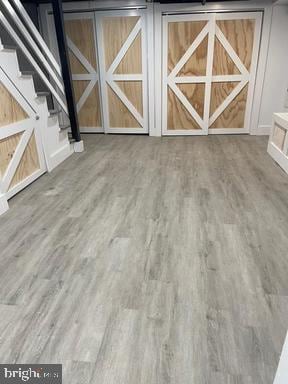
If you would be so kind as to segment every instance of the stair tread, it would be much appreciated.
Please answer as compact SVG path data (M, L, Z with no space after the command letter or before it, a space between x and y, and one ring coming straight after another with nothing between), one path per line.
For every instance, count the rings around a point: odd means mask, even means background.
M36 71L28 70L23 70L20 72L22 76L32 76L35 72Z
M49 96L50 94L50 92L46 91L37 91L36 93L38 97L45 96Z
M52 109L53 110L49 110L49 114L52 115L56 115L60 113L61 111L60 110Z
M70 128L70 124L61 124L63 125L60 124L59 126L61 130L64 130Z
M8 50L17 50L17 46L15 45L10 44L12 45L9 44L2 44L3 49Z

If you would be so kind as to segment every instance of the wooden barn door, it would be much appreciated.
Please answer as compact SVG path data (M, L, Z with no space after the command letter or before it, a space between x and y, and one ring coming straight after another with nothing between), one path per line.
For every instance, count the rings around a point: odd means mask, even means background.
M97 13L96 20L100 67L103 111L104 126L107 133L148 133L147 105L147 93L146 42L145 35L146 31L145 24L145 11L120 11L116 12L108 11L104 13Z
M8 199L39 177L46 171L40 130L41 128L35 112L15 86L2 70L0 66L0 101L1 105L0 114L0 195L4 195Z
M259 48L261 20L261 13L255 13L218 14L215 15L215 31L211 93L209 127L209 133L249 133L250 127L250 118Z
M65 26L72 76L80 129L81 132L103 132L100 91L99 82L98 69L96 31L95 24L94 13L73 14L65 14Z
M208 135L208 129L209 107L210 95L210 87L207 79L211 77L212 66L211 65L211 59L213 39L212 28L213 30L213 15L174 15L172 16L164 16L163 25L163 126L163 134L176 135L174 134L193 135Z
M261 13L252 12L248 13L224 13L204 15L179 15L163 16L163 122L162 131L164 135L200 135L230 133L249 133L249 127L260 38Z

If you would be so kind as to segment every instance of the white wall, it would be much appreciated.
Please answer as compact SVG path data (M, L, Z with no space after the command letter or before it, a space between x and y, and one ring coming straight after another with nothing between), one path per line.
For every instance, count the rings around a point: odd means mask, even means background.
M275 378L274 383L272 384L287 384L288 382L288 333L286 337L286 338L281 355L280 360L280 361L277 372Z
M272 123L272 116L274 112L288 112L288 94L287 90L288 86L288 16L288 5L275 5L273 8L272 22L266 71L265 76L261 104L258 129L259 133L263 133L269 134ZM285 100L287 105L285 109Z

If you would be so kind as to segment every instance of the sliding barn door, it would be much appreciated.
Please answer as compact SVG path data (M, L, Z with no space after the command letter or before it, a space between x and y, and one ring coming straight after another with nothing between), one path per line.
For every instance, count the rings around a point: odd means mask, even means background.
M195 135L205 135L209 133L248 133L255 78L260 37L261 14L254 12L249 13L231 13L200 15L179 15L163 16L163 120L162 133L168 135L182 134Z
M215 14L215 36L214 41L213 64L209 126L209 133L248 133L250 129L250 119L259 47L260 35L261 13L238 13L236 14Z
M4 194L8 199L32 182L44 173L46 169L41 138L39 120L37 120L35 111L31 107L26 100L2 70L0 65L0 101L1 105L0 114L0 195Z
M96 20L99 54L104 122L105 132L118 133L148 133L147 105L147 81L145 29L145 14L141 11L120 11L116 13L111 11L104 13L97 13Z
M69 56L76 104L80 129L81 132L103 132L102 118L100 96L99 78L98 73L96 31L94 13L86 13L84 14L65 14L65 28L67 39L67 43L69 51Z
M213 36L209 33L212 29L213 20L212 16L192 15L174 15L172 16L164 16L163 25L163 46L164 50L163 67L163 134L175 135L173 134L206 135L208 132L208 128L210 89L207 79L211 77L212 65L208 61L208 55L211 50Z

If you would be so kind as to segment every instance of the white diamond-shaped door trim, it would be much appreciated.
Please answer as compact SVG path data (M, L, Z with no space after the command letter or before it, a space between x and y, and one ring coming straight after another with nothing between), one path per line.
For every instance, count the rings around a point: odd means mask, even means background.
M167 15L163 16L163 50L162 135L206 135L210 133L249 133L249 127L260 37L261 13L253 12L236 13ZM199 114L195 105L201 110L203 115ZM221 28L222 23L225 29L226 35ZM186 94L182 91L185 84ZM198 87L198 92L192 92ZM187 94L190 94L189 100Z

